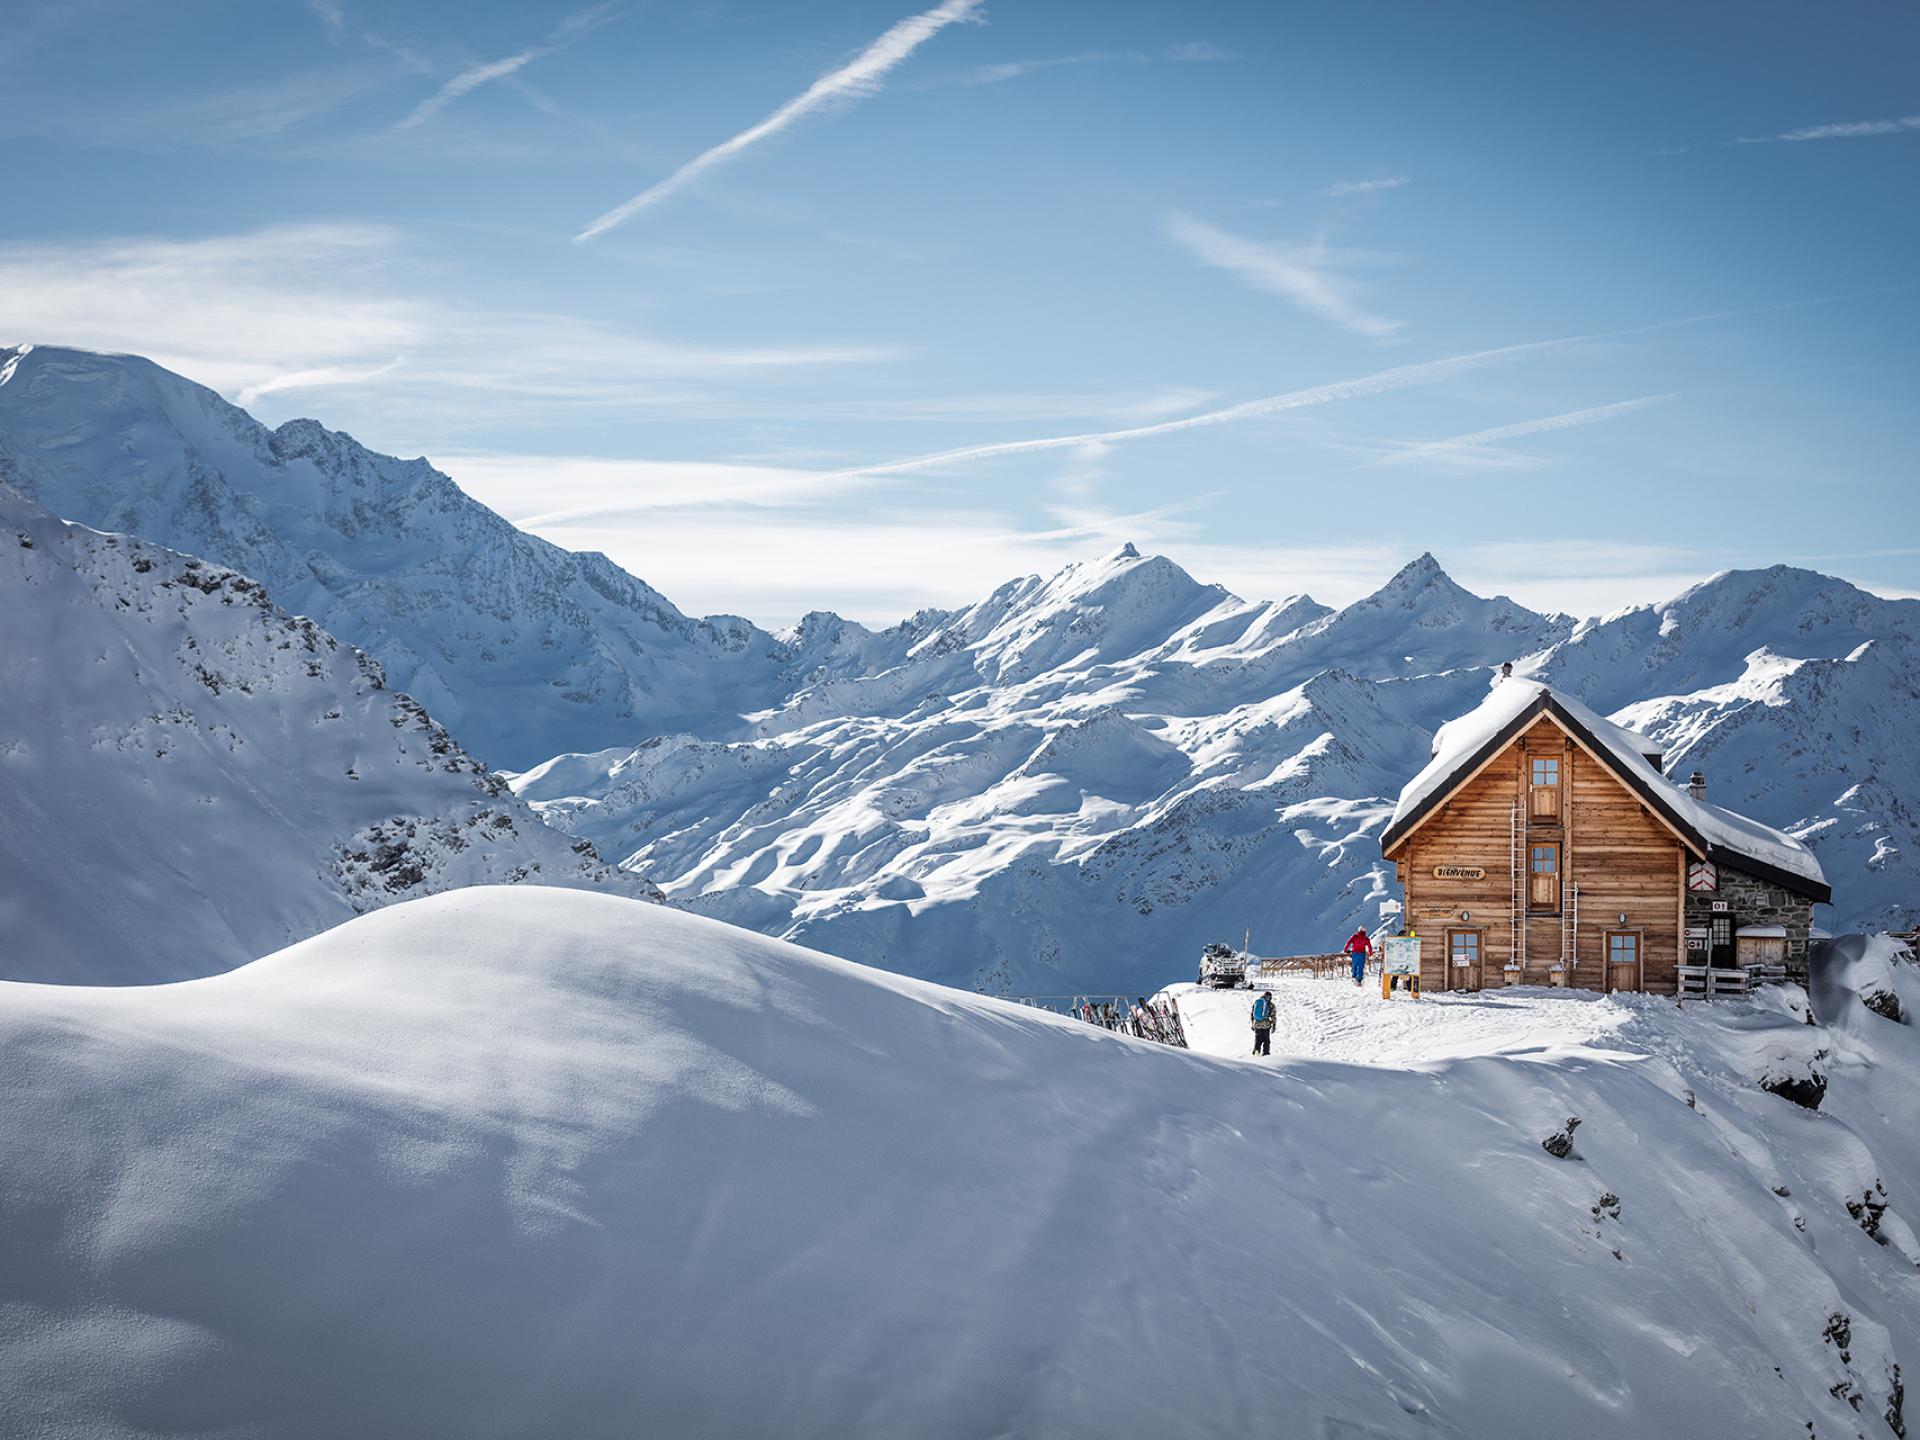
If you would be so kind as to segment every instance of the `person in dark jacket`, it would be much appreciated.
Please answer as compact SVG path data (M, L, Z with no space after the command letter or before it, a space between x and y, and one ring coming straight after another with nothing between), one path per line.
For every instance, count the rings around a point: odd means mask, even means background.
M1270 1055L1270 1039L1276 1020L1276 1010L1272 992L1268 989L1256 1000L1252 1009L1253 1055Z
M1345 950L1351 960L1353 981L1357 988L1364 983L1365 965L1374 948L1366 930L1362 925L1346 943Z

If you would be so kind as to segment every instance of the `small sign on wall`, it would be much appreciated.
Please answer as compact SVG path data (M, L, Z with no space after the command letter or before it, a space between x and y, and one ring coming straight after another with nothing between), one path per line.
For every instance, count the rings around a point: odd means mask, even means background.
M1710 861L1692 862L1688 867L1687 878L1688 890L1696 892L1712 892L1717 890L1717 866Z
M1714 913L1723 913L1728 911L1729 907L1729 902L1723 901L1712 901L1710 910Z
M1484 878L1486 873L1484 868L1476 866L1452 865L1435 865L1432 870L1433 877L1437 879L1454 879L1475 880Z

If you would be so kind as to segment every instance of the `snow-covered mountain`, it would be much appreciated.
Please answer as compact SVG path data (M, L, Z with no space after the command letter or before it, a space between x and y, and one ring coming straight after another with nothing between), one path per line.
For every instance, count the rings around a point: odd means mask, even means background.
M1836 928L1912 921L1920 889L1920 602L1883 600L1828 576L1782 568L1720 575L1667 602L1584 622L1469 593L1423 554L1373 595L1336 612L1304 596L1249 603L1130 546L1050 575L1012 580L972 607L924 613L879 633L822 612L777 635L733 619L694 620L600 556L570 554L518 532L424 462L383 458L307 420L268 430L206 390L141 360L44 349L0 352L0 471L71 519L128 528L266 578L271 592L372 653L481 759L520 769L515 788L547 818L660 883L675 902L857 959L966 985L1035 993L1149 987L1185 970L1201 942L1250 936L1265 954L1323 949L1380 914L1390 892L1376 839L1401 785L1424 765L1435 729L1476 704L1504 660L1663 740L1671 771L1705 770L1712 798L1808 839L1834 885Z
M1175 1051L1008 1003L883 974L657 906L528 886L464 891L389 908L229 974L186 985L111 990L0 984L0 1261L0 1410L8 1437L332 1440L347 1436L515 1437L786 1436L809 1440L1270 1435L1417 1440L1878 1438L1905 1434L1920 1315L1918 1219L1920 1032L1865 1009L1861 961L1908 1008L1920 1002L1920 974L1879 954L1819 970L1815 1007L1793 986L1751 1002L1677 1008L1665 998L1529 991L1496 1013L1477 995L1339 1010L1340 985L1294 980L1271 1062ZM1193 1014L1195 1045L1245 1046L1245 996L1217 996L1236 1015ZM1769 1076L1808 1080L1816 1064L1826 1088L1817 1117L1758 1087ZM1583 1121L1566 1160L1542 1149L1570 1115ZM1288 1046L1336 1021L1346 1044Z
M780 703L798 677L844 665L866 668L905 645L840 620L776 637L736 617L688 618L657 592L599 555L568 552L517 530L423 460L382 456L308 419L268 429L212 391L140 358L27 345L0 349L0 478L67 520L142 537L239 571L266 585L277 601L380 660L395 686L413 695L492 764L527 764L567 750L596 748L614 737L682 728L730 734L740 714Z
M1816 847L1836 888L1839 924L1891 923L1920 905L1920 763L1900 736L1920 733L1920 603L1884 601L1831 578L1787 570L1721 575L1672 602L1582 624L1466 593L1423 555L1370 597L1335 613L1304 600L1251 606L1128 547L1050 578L1017 582L933 631L894 669L805 688L743 741L675 737L550 762L515 778L515 788L558 824L643 867L675 901L808 944L958 983L1037 994L1148 986L1185 968L1200 942L1246 935L1266 954L1322 950L1380 914L1390 888L1376 839L1401 785L1424 765L1435 728L1478 702L1502 659L1608 706L1667 745L1670 768L1705 769L1716 799L1800 834Z
M646 895L651 887L548 826L406 694L387 688L377 664L309 620L278 609L254 579L138 539L66 524L0 483L0 875L0 977L103 984L177 979L220 972L381 905L459 886L528 880Z

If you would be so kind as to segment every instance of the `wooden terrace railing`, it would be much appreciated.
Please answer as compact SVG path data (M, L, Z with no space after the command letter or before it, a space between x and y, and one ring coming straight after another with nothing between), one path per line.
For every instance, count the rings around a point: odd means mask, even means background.
M1255 983L1285 978L1308 977L1319 979L1351 976L1351 959L1346 953L1334 953L1279 957L1255 957L1249 960L1246 971L1248 980ZM1377 955L1367 962L1366 974L1378 976L1381 962Z

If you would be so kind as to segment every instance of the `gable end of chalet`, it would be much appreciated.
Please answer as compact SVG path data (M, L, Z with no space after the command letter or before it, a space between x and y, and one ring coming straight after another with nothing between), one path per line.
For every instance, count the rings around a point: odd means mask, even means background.
M1621 761L1610 746L1544 686L1535 698L1470 752L1457 760L1444 780L1389 825L1380 838L1384 857L1395 859L1407 840L1542 718L1550 720L1635 797L1695 858L1738 870L1818 903L1830 903L1831 891L1826 884L1771 864L1764 858L1718 842L1704 833L1672 798L1662 793L1663 787Z

